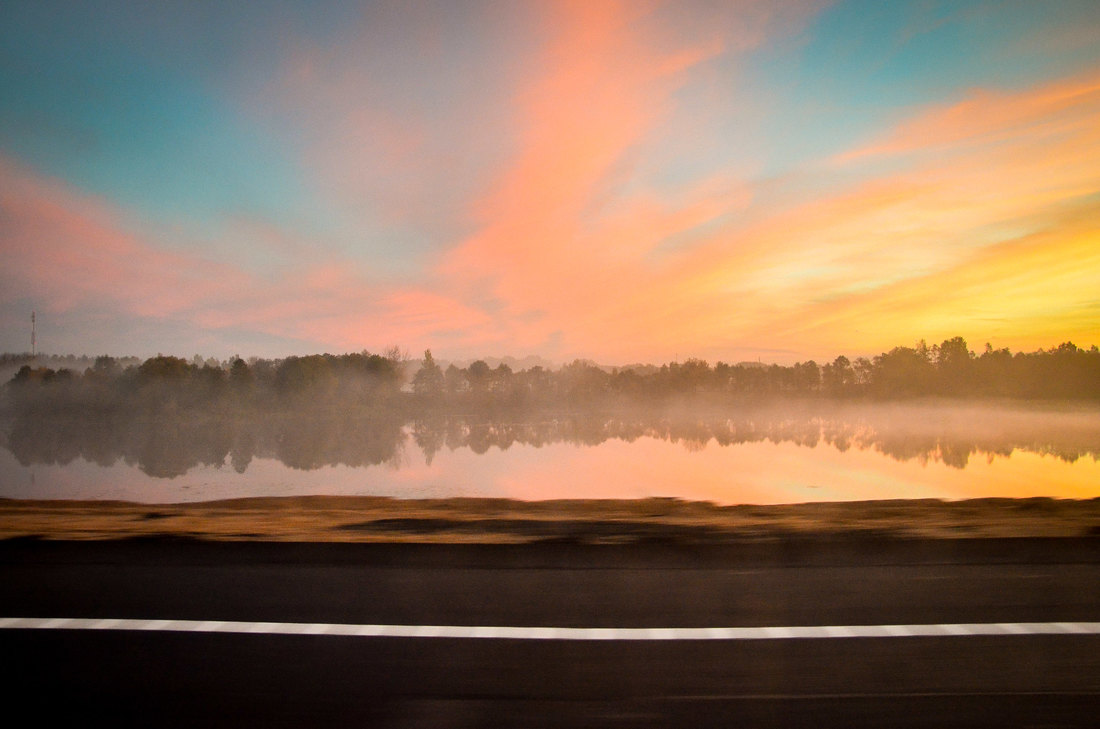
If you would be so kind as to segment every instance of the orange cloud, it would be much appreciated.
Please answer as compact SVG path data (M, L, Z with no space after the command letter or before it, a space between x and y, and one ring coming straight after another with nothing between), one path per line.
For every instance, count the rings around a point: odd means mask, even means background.
M1092 72L1079 77L1061 80L1021 92L995 92L979 89L972 92L962 101L929 110L898 127L882 140L846 153L839 158L838 162L849 162L868 157L955 148L965 145L965 150L970 151L977 145L987 145L1013 141L1025 135L1034 138L1062 136L1079 131L1084 127L1096 128L1097 110L1100 106L1100 74Z
M927 112L890 135L890 149L906 150L907 162L882 172L873 165L856 187L789 208L755 211L758 221L748 226L732 223L673 260L632 304L652 332L668 331L666 351L694 342L710 342L715 353L745 344L818 359L853 350L874 351L921 337L935 338L963 334L973 341L989 339L1011 347L1047 346L1068 339L1087 344L1100 339L1100 316L1093 293L1100 276L1095 204L1089 200L1100 191L1100 94L1093 75L1082 81L1058 81L1011 95L982 93L955 106ZM847 164L868 161L868 152L849 156Z
M902 332L936 341L959 334L970 336L972 345L980 345L982 339L1032 350L1072 339L1083 345L1100 341L1100 307L1094 293L1100 270L1100 233L1094 224L1100 209L1094 203L1066 215L1042 232L985 247L941 270L912 277L862 293L848 295L798 309L791 317L773 323L774 334L789 342L812 342L826 336L835 343L839 333L858 333L864 347L879 350L907 342L897 339Z

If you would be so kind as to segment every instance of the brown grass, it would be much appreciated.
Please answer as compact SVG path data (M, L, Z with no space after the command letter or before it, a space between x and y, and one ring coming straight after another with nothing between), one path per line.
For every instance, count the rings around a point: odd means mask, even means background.
M959 538L1100 536L1100 499L1082 500L1031 499L911 500L812 503L774 506L719 506L711 503L659 498L636 500L564 500L529 502L500 499L401 500L381 497L317 497L253 498L210 502L154 505L112 501L32 501L0 500L0 539L100 540L166 536L204 539L321 542L363 542L508 543L558 539L597 543L663 540L698 542L742 541L796 536L873 535L906 538Z

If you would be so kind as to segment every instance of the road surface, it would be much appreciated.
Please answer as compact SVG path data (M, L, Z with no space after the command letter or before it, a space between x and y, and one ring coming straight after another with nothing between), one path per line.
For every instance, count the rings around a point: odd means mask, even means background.
M36 619L35 627L0 628L0 649L10 672L3 685L9 714L22 707L38 720L105 718L113 725L476 727L489 726L985 726L1096 727L1100 711L1100 539L967 540L813 539L714 546L537 544L524 546L213 543L178 541L66 543L15 541L0 544L0 618ZM45 619L83 619L48 629Z

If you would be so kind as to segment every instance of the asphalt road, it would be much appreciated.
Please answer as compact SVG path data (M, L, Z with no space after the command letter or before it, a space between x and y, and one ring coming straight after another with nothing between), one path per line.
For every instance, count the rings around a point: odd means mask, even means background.
M104 718L116 726L371 726L420 727L543 726L972 726L1093 727L1100 724L1100 635L1001 635L830 639L607 641L355 637L351 636L3 629L0 644L8 675L2 683L9 715L21 706L42 721ZM159 619L405 625L647 628L1077 622L1100 622L1100 539L916 541L812 540L720 546L543 544L527 546L292 545L170 542L74 543L0 542L0 617Z

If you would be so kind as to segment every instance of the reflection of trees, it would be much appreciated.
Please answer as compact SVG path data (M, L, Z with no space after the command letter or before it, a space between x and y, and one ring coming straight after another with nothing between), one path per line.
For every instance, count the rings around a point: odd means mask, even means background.
M1100 457L1100 417L993 410L939 423L940 409L891 410L883 414L870 407L826 414L807 411L794 415L777 411L757 411L734 418L718 417L707 419L652 415L573 417L520 423L500 422L469 417L440 417L416 422L412 427L413 438L429 462L444 444L449 449L468 448L481 455L493 448L505 450L515 444L538 447L557 442L593 446L612 440L631 442L644 437L677 443L692 451L702 450L712 441L720 447L756 442L789 443L810 448L823 444L840 451L872 449L900 461L938 462L954 468L964 469L973 455L1009 457L1014 449L1053 455L1069 462L1085 456Z
M445 444L447 437L445 424L437 418L414 422L412 429L412 438L424 455L427 465L431 465L434 456Z
M155 477L176 477L198 466L221 466L228 462L239 474L244 472L254 457L276 458L295 469L314 469L329 465L370 466L392 461L399 455L405 436L399 420L362 418L269 416L264 418L224 420L175 419L164 417L148 421L65 419L16 419L10 431L7 445L21 464L68 464L78 457L106 466L121 460Z
M636 410L615 414L517 419L429 414L411 422L395 412L381 411L368 415L343 415L316 408L292 414L287 411L231 417L174 417L166 414L154 419L86 417L16 417L11 421L6 444L22 464L49 463L66 464L79 457L106 466L121 460L157 477L175 477L197 466L229 466L244 473L254 457L275 458L296 469L314 469L331 465L368 466L397 462L407 441L414 443L429 464L442 449L468 449L478 454L519 445L537 447L559 442L593 447L612 439L631 443L642 438L664 440L694 451L713 443L720 447L757 442L790 443L811 449L823 444L839 451L871 449L898 460L941 463L963 469L973 456L1008 456L1017 449L1073 461L1084 456L1100 457L1100 414L1083 411L1039 412L1015 408L959 408L944 406L756 409L738 414L703 417L689 413L650 413Z
M405 437L400 421L365 418L322 418L314 417L305 422L298 419L283 419L277 424L277 429L266 442L274 445L270 451L265 449L264 456L273 455L288 466L304 470L309 470L331 465L368 466L393 461L398 456Z
M251 462L255 451L255 440L251 433L239 433L234 439L230 452L231 465L237 473L244 473Z

